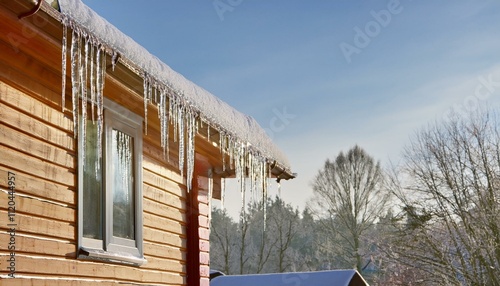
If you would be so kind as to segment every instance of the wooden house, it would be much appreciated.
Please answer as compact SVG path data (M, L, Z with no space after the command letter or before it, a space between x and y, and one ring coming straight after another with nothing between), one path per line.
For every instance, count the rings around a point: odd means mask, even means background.
M78 0L41 1L21 0L1 0L0 6L0 284L7 285L198 285L209 285L209 215L211 198L220 198L224 178L249 179L248 185L265 193L268 178L289 179L294 177L286 158L251 117L242 114L175 72Z

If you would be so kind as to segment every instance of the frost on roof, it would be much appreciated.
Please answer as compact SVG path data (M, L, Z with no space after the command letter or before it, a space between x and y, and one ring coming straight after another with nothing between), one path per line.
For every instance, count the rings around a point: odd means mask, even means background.
M295 285L310 286L366 286L368 285L356 270L331 270L327 271L307 272L282 273L264 274L235 275L219 276L213 279L209 285L218 286L230 286L234 285L243 286L268 285L279 286Z
M290 166L286 157L270 139L254 118L241 113L207 91L188 80L180 74L173 70L159 59L100 16L79 0L59 0L61 12L72 21L83 27L100 41L140 68L145 73L162 83L181 97L205 119L222 132L232 137L243 143L249 143L252 148L268 159L277 161L281 166L290 172Z

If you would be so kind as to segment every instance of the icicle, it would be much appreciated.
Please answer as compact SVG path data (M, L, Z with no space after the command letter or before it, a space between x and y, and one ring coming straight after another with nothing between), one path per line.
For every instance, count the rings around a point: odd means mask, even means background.
M152 81L151 77L149 78L148 79L148 89L146 102L145 111L145 117L147 118L147 115L148 103L152 101L152 94L153 92L156 88L153 81ZM147 125L146 126L146 135L147 133ZM146 119L146 123L147 123L147 119Z
M230 159L229 162L230 169L235 169L235 158L236 143L231 137L227 138L228 144L228 151Z
M235 165L236 177L240 185L241 200L242 202L241 213L245 215L246 208L245 204L246 204L245 200L246 196L246 190L244 180L244 161L245 151L242 145L232 140L230 145L239 144L233 148L233 152L234 150L233 156L235 163Z
M179 149L179 168L181 173L181 177L183 177L184 173L185 145L185 120L184 111L182 107L178 107L177 122L178 127Z
M83 95L86 91L85 81L84 76L84 67L82 61L82 45L85 45L84 37L81 33L78 42L78 58L77 62L78 68L78 74L80 82L79 83L79 96L83 97Z
M244 189L240 189L241 197L241 209L240 213L243 214L247 213L246 212L245 203L246 205L245 199L246 193Z
M255 190L254 177L254 171L253 164L254 166L253 160L254 162L253 158L252 153L248 152L248 160L247 164L248 168L248 179L250 182L250 194L253 196Z
M226 150L225 152L226 146L226 138L224 134L225 133L219 132L219 143L220 151L222 155L222 159L223 171L227 170L226 169L226 164L225 160L226 156Z
M77 62L79 82L78 93L76 97L77 103L79 105L79 98L85 98L86 90L85 68L84 67L82 62L82 45L85 45L85 33L81 32L78 39L78 43ZM76 115L78 119L79 106L76 107ZM83 140L81 141L85 142L85 138L86 134L82 134ZM85 153L83 149L82 153L82 157L85 158ZM83 99L82 101L82 106L83 104ZM84 51L86 49L84 48L83 48ZM83 59L84 63L85 59ZM77 128L79 128L78 125Z
M129 201L129 196L131 173L130 173L132 158L130 149L131 147L130 141L131 137L123 132L113 129L111 139L111 147L114 152L117 152L117 157L112 159L115 164L114 169L115 176L114 181L118 183L121 178L121 185L119 182L119 189L121 193L125 196L124 199L125 201Z
M277 180L278 197L281 198L281 184L280 180Z
M150 83L149 82L148 75L145 73L144 72L143 79L143 84L144 92L143 90L144 108L145 127L145 133L147 136L147 128L148 124L147 120L148 102L149 98L148 93Z
M207 140L210 141L210 124L207 124Z
M263 199L263 215L264 219L263 226L264 231L266 230L267 222L267 180L265 174L267 165L264 159L263 161L263 170L262 183L263 183L262 187L263 191L262 192L263 196L262 201Z
M224 210L225 193L225 178L222 178L221 181L221 209Z
M103 91L105 82L106 66L106 56L104 48L100 45L97 49L96 61L97 65L96 70L96 92L97 114L97 119L98 123L97 130L98 154L98 160L96 168L96 173L100 168L101 164L102 152L102 141L103 129L104 117L103 119L104 100Z
M256 194L258 189L261 193L264 191L263 186L263 179L265 176L263 169L265 165L265 160L259 155L254 155L253 164L253 171L252 169L253 174L253 178L255 190Z
M175 96L170 99L169 111L169 115L170 113L172 117L172 122L174 129L174 142L177 142L178 134L178 120L178 110L177 97Z
M82 161L85 162L86 139L87 119L87 84L88 68L89 46L89 38L85 39L85 45L84 50L85 54L84 63L82 69L81 75L82 95L82 128L81 132L82 140L82 148L81 152L82 156Z
M79 43L80 35L78 29L73 29L72 35L71 50L71 70L72 92L72 107L73 115L74 135L76 139L78 132L78 113L79 103L78 96L80 88L80 82L78 60L80 51L79 48Z
M156 89L154 100L155 98L155 102L158 102L158 93L161 93L160 89L165 89L162 87L158 87L157 91ZM151 102L153 102L152 99Z
M95 65L94 56L95 58L94 52L95 48L94 43L92 40L90 47L90 88L91 86L90 92L91 112L92 123L96 124L95 123L95 115L94 115L96 91L95 72Z
M244 173L244 169L245 151L242 145L235 142L234 144L238 144L240 146L236 146L235 151L236 152L235 156L236 172L236 176L240 184L240 189L242 193L245 193L245 188L244 179L245 175Z
M214 170L210 169L208 171L208 208L209 210L208 215L209 225L210 225L212 214L212 206L213 188L213 171Z
M160 142L160 146L162 147L164 154L163 154L165 158L165 144L164 127L165 119L164 121L165 116L164 114L165 110L164 99L165 101L163 94L161 94L159 103L158 101L157 104L158 114L158 118L160 122L160 138L161 136Z
M187 134L187 151L186 149L187 157L187 182L188 190L191 191L192 180L194 171L195 153L195 146L196 126L196 122L195 117L192 111L186 112Z
M88 72L88 68L89 48L89 38L84 39L85 40L84 47L85 57L83 62L82 71L82 79L83 77L82 84L82 99L87 100L87 86Z
M163 149L163 155L165 159L166 154L168 157L169 123L169 115L167 112L166 101L167 103L167 97L166 93L164 89L160 90L160 100L158 104L158 114L160 122L161 144L160 144Z
M116 70L115 69L115 67L118 61L119 55L116 51L113 51L112 56L111 62L112 66L112 71Z
M164 132L164 139L165 143L164 144L166 152L167 159L168 163L170 161L169 150L169 119L170 115L167 111L167 95L166 90L163 91L164 108L163 113L164 111L164 121L165 119L164 127L165 131ZM170 101L168 101L169 105L170 103Z
M66 81L66 76L67 56L67 28L68 22L67 18L63 15L62 23L63 27L62 46L62 88L61 92L62 108L62 112L64 112L65 108L65 101Z

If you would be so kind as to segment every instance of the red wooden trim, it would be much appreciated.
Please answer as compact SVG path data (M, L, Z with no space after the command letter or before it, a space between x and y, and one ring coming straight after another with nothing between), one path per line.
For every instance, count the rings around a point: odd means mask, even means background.
M209 165L207 160L198 154L197 154L192 185L192 189L188 194L188 208L187 213L188 217L187 234L187 284L190 286L196 286L209 285L209 225L208 216L210 211L208 207L208 179L207 177Z
M188 205L187 246L187 285L192 286L200 286L200 273L199 269L200 265L199 248L199 243L200 239L199 234L199 222L198 218L199 214L198 207L198 185L196 177L196 173L193 180L192 190L188 194Z

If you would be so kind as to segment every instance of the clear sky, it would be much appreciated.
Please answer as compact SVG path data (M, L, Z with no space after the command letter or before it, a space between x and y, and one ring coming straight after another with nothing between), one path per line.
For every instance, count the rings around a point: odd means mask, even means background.
M282 184L282 199L302 209L312 194L311 181L327 159L358 144L385 166L391 160L397 163L402 149L414 133L428 124L446 118L452 109L460 113L474 109L479 105L496 106L500 101L500 4L499 0L479 1L462 0L450 1L373 0L369 1L338 0L332 1L266 0L169 0L132 1L128 0L83 0L94 10L178 72L239 110L254 117L288 156L294 172L299 174L298 178ZM239 209L238 190L229 190L227 200L238 203L226 204L233 213Z

